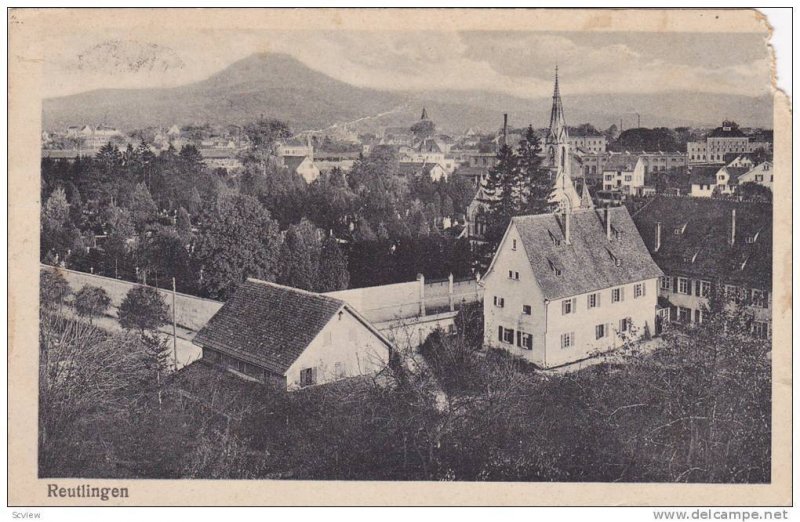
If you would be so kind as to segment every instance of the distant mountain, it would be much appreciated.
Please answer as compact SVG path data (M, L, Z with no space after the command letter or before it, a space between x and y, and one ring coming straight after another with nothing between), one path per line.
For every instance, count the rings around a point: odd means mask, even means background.
M418 119L423 104L440 129L446 132L456 132L472 127L495 129L500 126L503 112L509 113L511 126L519 127L532 123L537 127L546 126L550 102L550 96L528 99L491 92L469 91L439 91L417 92L385 91L357 87L334 79L311 69L289 55L281 54L256 54L235 63L205 80L176 88L125 89L103 89L57 98L46 99L43 103L43 123L46 128L62 128L69 125L104 121L125 129L159 125L202 123L223 124L243 124L263 115L284 120L295 130L322 129L338 123L355 122L354 128L373 131L385 125L407 125ZM606 127L622 118L625 128L634 126L636 116L631 111L639 111L644 126L713 125L725 118L737 119L742 125L771 127L771 99L687 93L669 93L656 95L595 95L563 96L568 123L576 125L588 121L599 127Z

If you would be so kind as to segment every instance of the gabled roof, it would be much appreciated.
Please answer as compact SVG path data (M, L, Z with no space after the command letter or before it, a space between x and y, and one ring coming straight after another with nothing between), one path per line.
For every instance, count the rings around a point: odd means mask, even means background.
M254 364L278 374L284 374L337 312L346 306L343 301L326 296L249 278L196 335L194 343Z
M607 239L604 218L604 210L577 210L570 215L570 244L566 244L564 233L564 214L545 214L514 217L509 227L516 227L537 282L546 299L553 300L662 276L661 271L651 257L625 207L608 208L612 229L612 240ZM553 267L561 271L558 276Z
M434 168L438 167L438 163L432 162L398 162L398 173L404 175L417 176L415 175L425 174L430 175Z
M622 171L629 172L633 171L636 167L639 157L635 155L623 154L615 154L610 156L609 156L603 167L603 171Z
M633 219L654 259L667 274L701 278L712 282L718 278L731 284L743 284L750 287L770 289L772 281L772 204L686 197L669 197L658 195L634 215ZM733 247L730 243L732 210L736 210L736 235ZM656 222L661 222L661 247L654 253ZM683 229L679 235L674 232L679 229ZM746 260L745 270L741 265Z
M746 167L731 167L727 166L723 167L728 173L730 177L729 184L737 184L739 177L745 174L751 170L750 168Z
M722 169L718 166L698 166L690 167L689 173L691 183L695 184L712 185L716 185L716 175Z
M295 172L300 165L306 160L307 156L284 156L283 159L284 165L288 168L290 172Z

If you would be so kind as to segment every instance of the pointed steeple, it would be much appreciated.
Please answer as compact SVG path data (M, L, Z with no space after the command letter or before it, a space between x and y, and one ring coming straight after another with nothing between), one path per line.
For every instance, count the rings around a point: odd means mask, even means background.
M421 116L420 120L428 120L429 118L425 107L423 107Z
M553 97L548 134L548 137L552 140L556 142L562 139L562 132L565 134L563 138L566 138L566 134L567 131L562 102L560 94L558 76L558 66L555 67L555 77Z
M585 176L583 178L581 198L580 208L585 209L593 209L594 205L590 195L586 181Z

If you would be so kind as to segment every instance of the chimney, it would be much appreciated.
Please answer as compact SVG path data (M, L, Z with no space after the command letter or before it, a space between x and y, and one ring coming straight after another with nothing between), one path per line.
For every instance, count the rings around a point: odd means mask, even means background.
M567 245L571 244L571 233L570 229L571 221L571 213L568 209L565 212L565 242Z
M736 213L735 209L732 209L731 214L731 227L730 238L729 242L731 247L735 244L736 228Z
M654 252L658 252L660 248L661 242L661 222L657 222L656 225L655 244L654 248Z
M310 132L307 136L307 141L308 155L309 158L313 163L314 159L314 155L312 139Z
M610 241L611 239L611 215L608 207L607 205L604 209L606 232L607 240Z
M507 145L507 136L508 118L508 114L504 113L503 134L503 141L502 145Z

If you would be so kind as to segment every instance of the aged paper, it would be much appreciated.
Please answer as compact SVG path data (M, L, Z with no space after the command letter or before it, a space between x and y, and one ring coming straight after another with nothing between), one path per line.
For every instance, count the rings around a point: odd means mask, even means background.
M791 101L773 86L768 24L756 10L370 9L16 9L9 11L9 386L9 504L15 506L382 505L627 505L783 506L791 504L791 332L792 294L784 282L791 279ZM381 105L363 92L392 93L401 82L405 92L430 91L429 98L439 101L462 88L479 92L502 92L503 100L545 99L543 107L505 109L492 102L497 118L510 111L514 128L547 128L554 67L559 65L564 109L568 125L597 122L597 128L686 127L692 118L677 104L682 91L767 99L771 117L752 109L747 126L773 130L771 163L777 174L772 185L771 364L771 471L765 484L692 483L585 481L448 480L449 474L404 480L362 480L351 474L348 480L299 480L289 473L234 480L211 473L198 478L148 479L128 469L114 476L42 477L39 449L39 274L44 260L39 248L43 143L69 127L92 125L92 135L74 147L90 149L101 128L119 127L127 132L148 127L170 129L168 121L142 121L152 115L167 114L180 127L207 118L222 126L226 112L240 129L260 116L226 98L227 107L200 106L193 121L180 121L180 99L147 99L133 91L147 87L168 89L203 81L239 59L255 53L292 55L306 61L335 79L323 85L331 90L327 99L308 99L306 76L287 76L285 88L298 92L291 107L301 106L307 122L294 121L299 130L335 128L340 82L356 84L375 115ZM617 62L643 60L645 41L662 41L649 51L664 53L663 70L651 64L629 78L615 76ZM536 75L515 62L515 34L540 51ZM453 116L452 128L486 127L473 99L471 108ZM732 117L722 103L715 114L711 108L695 120L715 124ZM749 42L747 60L729 57L724 42ZM474 45L470 62L457 59L465 52L463 34L487 37ZM377 119L373 127L358 128L353 132L380 134L397 122ZM626 106L608 101L623 87L628 96L641 95ZM341 294L347 305L341 310L368 324L360 309ZM203 295L213 315L227 295ZM317 372L297 376L298 386L316 382ZM70 157L69 147L52 147L51 158ZM570 105L571 89L580 90L586 101ZM407 51L405 62L384 60L390 53ZM80 97L97 89L114 89L100 97ZM342 109L341 123L362 117ZM660 92L675 107L656 107ZM274 107L275 113L292 120L285 107ZM383 104L387 112L395 111L394 97ZM413 98L404 110L423 110ZM369 325L364 335L386 336ZM156 282L170 300L170 285ZM502 66L486 66L501 55ZM715 90L706 90L707 82L718 82ZM171 322L162 331L170 340ZM124 119L115 106L125 106ZM454 309L451 278L450 311ZM568 334L560 342L574 344ZM665 60L675 52L682 59ZM629 34L632 43L619 44ZM428 45L412 45L423 38ZM187 340L187 350L198 348Z

